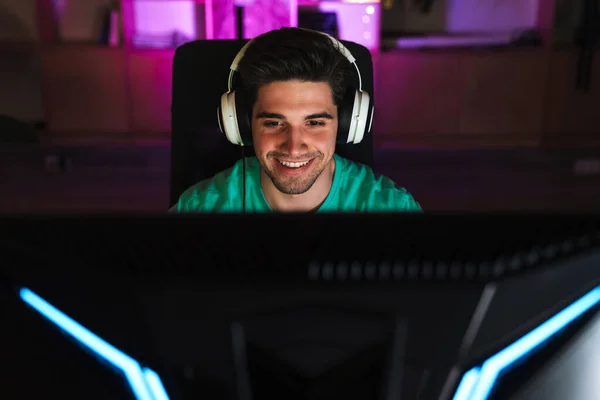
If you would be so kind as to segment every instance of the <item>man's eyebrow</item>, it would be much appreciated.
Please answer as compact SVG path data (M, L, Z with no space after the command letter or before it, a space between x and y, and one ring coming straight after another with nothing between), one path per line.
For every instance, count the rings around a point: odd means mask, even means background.
M264 111L257 113L255 118L260 119L270 118L275 119L285 119L285 118L282 114L267 112Z
M284 115L276 113L262 111L256 114L256 119L286 119ZM304 118L305 120L318 119L333 119L333 116L327 112L321 112L308 115Z
M305 120L314 119L322 119L320 118L327 119L333 119L333 116L330 114L326 112L319 112L321 113L312 114L305 117Z

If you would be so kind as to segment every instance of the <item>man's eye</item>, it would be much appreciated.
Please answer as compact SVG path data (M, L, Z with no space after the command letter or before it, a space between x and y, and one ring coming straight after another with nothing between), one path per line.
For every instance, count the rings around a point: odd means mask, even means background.
M309 120L309 125L314 126L323 126L326 124L322 121L312 120L310 122Z
M266 121L264 124L264 126L271 127L276 127L280 125L280 122L278 121Z

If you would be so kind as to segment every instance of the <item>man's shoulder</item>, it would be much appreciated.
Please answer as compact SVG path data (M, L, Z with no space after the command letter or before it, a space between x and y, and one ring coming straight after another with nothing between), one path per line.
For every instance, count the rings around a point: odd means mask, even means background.
M340 189L354 194L357 198L358 206L365 211L423 211L420 206L406 189L397 185L392 179L380 174L376 174L369 166L346 159L342 157L336 156L336 158L340 164L342 174L345 187Z
M225 211L233 198L237 196L237 190L232 190L242 185L241 179L242 169L242 160L238 160L233 166L216 174L212 177L198 182L187 189L181 195L177 204L173 207L172 211L178 211L183 212L192 211L197 212L216 211L218 210Z

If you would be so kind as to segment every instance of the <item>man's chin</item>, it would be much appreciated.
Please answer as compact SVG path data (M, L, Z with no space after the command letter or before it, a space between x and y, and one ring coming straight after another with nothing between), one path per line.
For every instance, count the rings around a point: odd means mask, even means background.
M276 187L278 191L284 194L293 196L296 195L301 195L309 191L312 186L313 186L314 182L302 185L303 184L296 184L292 185L288 184L282 184L281 182L273 181L274 186Z
M312 171L310 171L305 175L301 176L291 177L279 174L268 174L273 186L280 192L289 195L300 195L309 191L314 184L316 180Z

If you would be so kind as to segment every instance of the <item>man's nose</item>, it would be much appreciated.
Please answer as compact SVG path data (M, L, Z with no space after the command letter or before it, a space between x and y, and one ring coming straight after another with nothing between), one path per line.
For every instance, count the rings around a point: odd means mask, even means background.
M286 133L286 140L283 145L283 149L290 155L298 155L302 153L305 149L304 137L303 133L301 129L297 127L290 127Z

